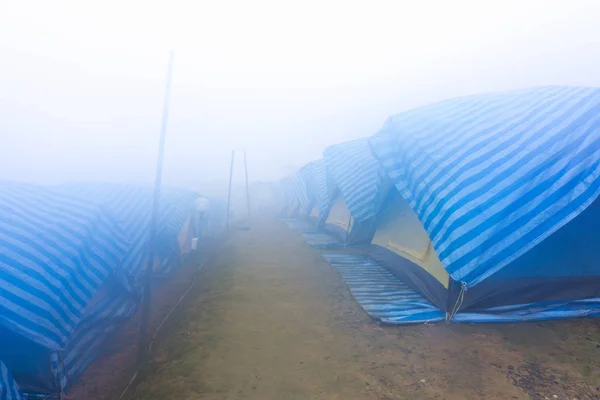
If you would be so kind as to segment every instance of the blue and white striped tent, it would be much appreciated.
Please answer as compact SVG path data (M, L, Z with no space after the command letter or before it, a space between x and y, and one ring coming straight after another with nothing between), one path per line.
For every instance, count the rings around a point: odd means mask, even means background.
M324 160L320 159L312 162L303 167L299 172L303 177L310 202L313 206L317 208L317 215L314 216L315 223L319 226L325 221L333 202L333 191L331 178L328 178L328 175Z
M306 182L302 174L299 171L295 176L293 183L293 190L294 200L298 205L298 210L301 217L305 217L309 214L312 201L309 195Z
M350 212L357 222L362 222L376 217L378 205L386 190L379 163L372 155L367 139L360 139L328 147L323 154L326 167L331 173L332 177Z
M301 198L301 203L303 208L306 212L306 216L309 216L315 205L317 201L315 189L315 185L313 173L313 168L314 162L310 162L301 168L297 173L298 179L302 185L302 193L298 193Z
M66 390L97 355L105 338L135 313L141 295L137 277L143 268L149 223L151 190L134 189L111 185L77 185L48 188L10 183L0 183L0 206L3 216L0 220L0 352L0 358L25 393L58 394ZM193 209L196 195L190 192L168 191L161 198L160 238L159 255L163 260L160 271L167 271L176 261L177 233Z
M491 307L489 299L494 298L502 304L558 302L574 304L581 301L588 304L571 313L563 311L552 316L596 315L600 283L600 254L595 243L599 237L600 210L595 203L600 191L600 88L572 87L543 87L530 89L452 99L389 117L381 131L369 139L371 151L380 162L390 180L421 221L443 266L464 295L459 302L464 309L479 299L479 307Z
M132 281L145 266L144 258L147 248L150 219L152 208L153 187L147 186L142 186L108 183L77 183L57 186L55 190L89 202L97 203L110 210L124 230L130 244L122 265L123 277L129 280L130 289L134 291L133 285L138 284ZM160 218L158 222L157 239L157 255L162 261L161 265L155 266L155 274L168 273L171 268L177 264L179 253L177 237L185 222L192 214L195 200L199 195L193 191L173 188L163 188L159 204L160 208Z
M385 180L380 165L371 153L367 139L360 139L328 147L323 154L326 168L331 176L335 192L330 213L324 228L348 244L359 244L368 242L372 235L375 225L377 213L384 199L389 186ZM350 218L343 216L349 212Z
M106 183L78 183L58 186L55 190L86 201L100 204L114 215L128 238L129 245L118 273L114 276L118 282L107 282L104 292L98 296L99 300L89 309L87 318L80 326L64 355L64 360L67 377L72 380L79 376L97 355L106 336L117 329L123 322L135 314L139 300L142 296L144 271L147 264L147 255L152 205L153 187ZM155 253L154 279L161 279L180 265L182 255L179 246L178 237L185 223L193 213L195 200L199 195L193 191L173 188L163 188L161 191L159 217ZM98 321L108 321L99 325Z
M127 241L115 217L102 207L58 194L50 190L32 186L7 183L0 183L0 206L3 216L0 220L0 275L2 296L0 302L0 324L44 347L55 350L62 349L80 321L92 296L111 273L118 268L126 251Z
M370 140L374 153L403 197L408 201L423 223L442 262L455 280L473 286L511 262L574 218L597 198L600 186L600 89L573 87L546 87L519 91L468 97L443 102L397 115L389 119L382 130Z
M308 208L310 201L307 193L307 189L305 184L299 173L297 173L292 176L281 179L280 183L282 190L285 194L286 203L284 207L284 214L289 217L298 215L304 217L309 212Z
M19 368L10 370L24 389L28 371L23 359L31 360L32 369L41 368L45 358L48 375L40 380L52 380L51 359L59 352L67 348L79 325L85 320L89 304L110 275L117 271L127 250L127 240L115 217L98 205L88 203L39 187L9 183L0 183L0 206L3 216L0 220L0 289L0 358L9 368L16 364ZM54 369L58 375L62 374L61 370Z

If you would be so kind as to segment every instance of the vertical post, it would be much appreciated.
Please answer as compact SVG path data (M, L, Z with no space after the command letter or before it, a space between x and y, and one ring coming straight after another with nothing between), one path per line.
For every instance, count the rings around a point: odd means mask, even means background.
M148 323L150 311L151 295L151 284L154 264L156 235L161 187L164 152L166 138L172 76L174 54L171 50L169 57L167 79L163 107L160 135L157 159L157 163L152 204L152 210L150 223L147 256L147 265L145 273L145 277L140 330L140 339L138 347L138 364L141 364L145 358L148 345Z
M248 217L252 216L251 215L251 208L250 199L249 186L248 175L247 160L246 155L246 151L244 148L244 165L245 171L246 191L246 196L248 213Z
M235 150L232 150L230 167L229 184L228 194L227 207L226 224L226 228L229 229L230 219L230 207L231 199L232 183L232 179L234 163Z

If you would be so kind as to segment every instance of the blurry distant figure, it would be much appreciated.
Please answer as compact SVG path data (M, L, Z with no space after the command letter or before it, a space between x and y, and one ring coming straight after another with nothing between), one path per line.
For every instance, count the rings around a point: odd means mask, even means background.
M204 197L199 197L201 198L196 199L195 206L197 211L201 213L207 213L210 208L210 200Z
M204 197L199 197L195 202L195 206L197 217L197 237L199 238L203 236L204 231L209 232L207 229L208 227L208 216L210 209L210 201Z

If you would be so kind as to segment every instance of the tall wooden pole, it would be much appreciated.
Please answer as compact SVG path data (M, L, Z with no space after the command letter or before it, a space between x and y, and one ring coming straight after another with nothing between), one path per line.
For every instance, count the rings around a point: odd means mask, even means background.
M166 140L172 76L174 54L171 50L169 57L167 79L163 107L160 135L157 159L157 163L152 204L151 219L149 229L149 233L147 257L147 265L145 273L145 285L142 303L142 310L140 330L140 340L138 346L138 363L141 364L145 358L147 347L148 349L148 322L150 313L151 299L151 287L154 263L156 239L157 224L159 213L159 204L162 180L162 171L163 167L164 151Z
M227 206L226 227L228 229L229 229L230 223L230 212L231 200L232 182L233 170L234 164L235 150L232 150L230 167L229 184L228 195Z
M247 203L248 215L250 218L251 214L251 208L250 197L249 186L248 175L247 160L246 155L246 151L244 148L244 165L245 171L246 191L246 197Z

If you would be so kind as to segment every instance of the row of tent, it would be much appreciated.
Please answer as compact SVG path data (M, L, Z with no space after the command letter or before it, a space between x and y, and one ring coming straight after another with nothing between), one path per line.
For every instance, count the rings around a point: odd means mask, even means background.
M153 194L152 188L131 185L88 183L42 186L1 182L0 190L0 400L20 400L28 398L61 398L99 353L106 339L136 313L144 292L144 278L148 264L149 234ZM196 213L197 192L178 189L164 189L160 197L153 265L153 284L159 284L183 264L183 256L191 251L192 240L204 230L202 239L218 236L224 229L224 206L213 201L208 215Z
M283 216L309 219L316 229L325 231L347 246L369 245L370 256L439 310L444 319L458 321L522 321L600 315L600 204L597 199L600 192L600 88L553 86L451 99L398 114L389 118L380 131L370 137L332 146L325 150L322 159L310 163L273 186ZM414 316L407 314L403 322L422 322L417 309Z

